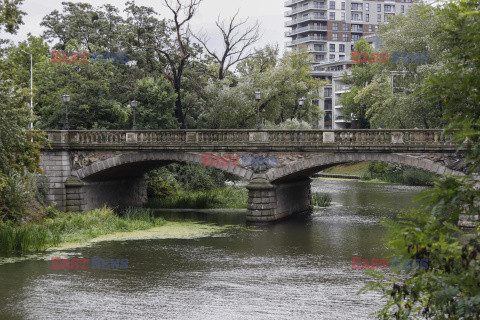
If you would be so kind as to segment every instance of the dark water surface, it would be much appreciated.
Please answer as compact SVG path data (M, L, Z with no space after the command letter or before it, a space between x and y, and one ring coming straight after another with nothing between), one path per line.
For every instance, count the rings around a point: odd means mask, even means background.
M176 213L164 214L168 220L189 219L222 226L234 225L220 236L191 239L165 239L98 242L89 247L66 250L59 254L63 257L128 259L128 270L53 270L47 256L0 265L0 319L270 319L366 319L381 303L379 295L372 293L359 296L355 293L369 281L363 271L351 270L351 257L356 256L372 259L385 257L386 252L381 240L386 233L379 223L381 217L391 217L412 205L411 200L421 188L347 181L314 180L311 191L329 193L334 201L332 207L315 211L312 215L288 219L274 225L264 226L245 226L244 215L228 213L216 214Z

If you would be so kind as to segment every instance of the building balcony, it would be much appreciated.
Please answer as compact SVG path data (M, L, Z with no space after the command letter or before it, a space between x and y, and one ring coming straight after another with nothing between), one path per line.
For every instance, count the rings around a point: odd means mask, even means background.
M308 0L287 0L289 1L285 1L284 5L285 7L289 7L295 5L295 4L307 1Z
M286 32L285 31L285 36L288 37L290 37L301 33L315 31L327 31L327 26L308 26L304 27L298 28L297 29Z
M335 118L335 122L342 122L340 123L348 122L345 118L345 116L341 115L340 116L336 116Z
M289 47L303 43L315 41L327 42L327 37L312 36L308 36L306 37L298 38L295 40L286 43L286 46Z
M301 23L308 21L326 21L328 20L326 15L309 14L307 17L297 18L299 19L293 19L289 21L285 22L285 26L288 27Z
M285 17L290 17L298 13L299 13L311 10L325 10L327 9L326 5L314 4L310 4L307 6L302 6L298 8L285 12Z

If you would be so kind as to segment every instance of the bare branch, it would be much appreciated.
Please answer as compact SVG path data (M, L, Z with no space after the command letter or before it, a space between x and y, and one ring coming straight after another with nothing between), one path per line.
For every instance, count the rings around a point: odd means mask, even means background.
M207 44L210 39L209 39L204 31L201 32L197 35L192 36L204 47L207 52L219 65L217 78L221 80L225 78L230 69L239 62L251 57L251 53L250 50L253 46L260 38L260 24L257 20L252 26L247 26L248 19L238 20L239 10L227 21L225 19L221 20L219 16L216 25L223 39L223 51L220 55L214 50L210 49Z

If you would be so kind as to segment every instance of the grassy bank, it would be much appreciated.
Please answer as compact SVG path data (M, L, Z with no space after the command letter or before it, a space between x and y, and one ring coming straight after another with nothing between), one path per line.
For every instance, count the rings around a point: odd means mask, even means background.
M103 208L83 213L72 213L52 212L50 217L36 222L31 222L20 226L11 224L6 224L0 225L0 252L16 252L43 251L50 247L58 245L65 242L84 242L102 235L118 232L128 232L138 230L144 230L165 224L163 219L154 217L151 210L145 209L129 209L123 212L121 218L108 208Z
M437 177L435 174L419 169L384 163L362 162L350 163L340 165L326 169L323 173L329 174L348 175L361 176L363 181L372 182L383 182L400 184L414 186L432 186L435 178Z
M148 206L150 208L166 208L217 209L243 209L247 208L248 192L244 187L229 186L224 188L204 191L191 191L179 190L171 195L165 197L149 199Z
M344 164L332 167L327 169L323 171L323 173L328 174L350 175L363 177L364 176L368 173L369 162L359 162L357 163L352 163Z

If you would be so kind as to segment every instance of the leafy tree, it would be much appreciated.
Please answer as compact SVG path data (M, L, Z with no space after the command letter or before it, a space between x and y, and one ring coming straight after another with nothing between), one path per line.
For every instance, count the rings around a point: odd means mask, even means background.
M422 65L415 63L383 63L359 64L351 68L352 76L347 79L355 87L341 97L347 119L351 113L360 123L361 128L373 127L392 128L434 128L443 127L445 123L442 118L444 106L438 97L428 96L419 91L419 88L424 86L429 75L438 72L444 63L441 58L445 55L445 51L438 39L438 27L442 22L431 6L420 3L413 5L406 14L393 17L389 22L380 28L378 35L383 42L381 49L383 53L403 52L412 53L426 53L428 57L428 63ZM356 51L367 52L370 57L371 51L365 41L360 47L356 47ZM363 41L357 42L359 46Z
M347 76L345 73L344 77L346 83L351 85L350 91L341 95L340 102L343 106L342 111L347 119L352 120L356 120L359 129L366 129L370 128L370 123L368 113L370 105L370 102L360 100L356 98L363 88L364 88L373 80L378 68L377 64L370 64L360 58L361 63L356 64L350 68L351 75ZM360 53L360 57L366 56L371 57L373 50L365 39L362 38L361 40L356 42L354 46L354 50Z
M310 76L310 64L305 53L287 55L274 64L271 47L267 47L264 54L258 54L253 58L244 61L239 67L242 71L239 77L235 79L235 85L229 78L222 81L210 81L204 90L202 112L199 122L202 127L217 128L254 128L257 120L257 108L259 107L262 119L278 124L292 118L301 118L308 121L319 116L321 111L309 102L313 91L318 90L321 83ZM258 106L253 93L260 89L263 93L263 98ZM306 102L301 108L297 102L300 97L306 97ZM266 55L271 58L265 59Z
M139 80L134 96L139 103L136 113L136 121L138 129L152 130L161 128L164 129L174 129L178 128L178 124L174 114L176 95L168 82L163 78L156 80L150 78Z
M23 22L22 18L25 12L19 10L19 6L23 3L23 0L4 0L0 2L0 31L3 27L6 32L10 33L15 34L19 28L19 27Z

